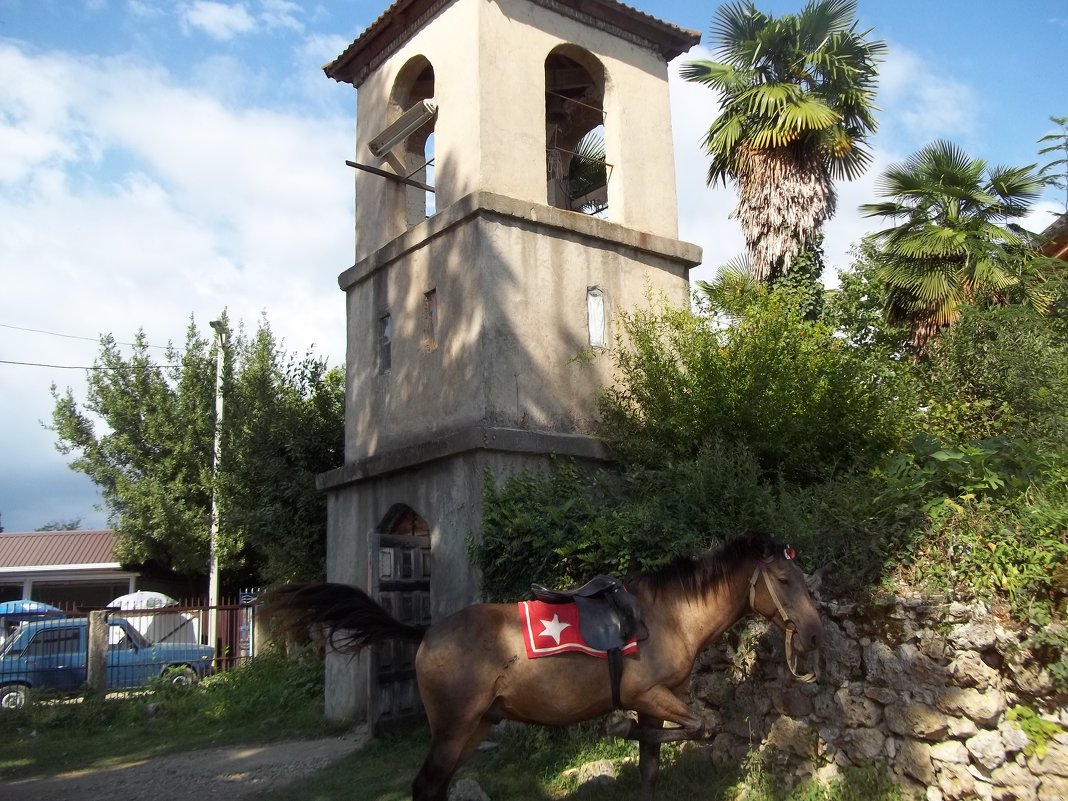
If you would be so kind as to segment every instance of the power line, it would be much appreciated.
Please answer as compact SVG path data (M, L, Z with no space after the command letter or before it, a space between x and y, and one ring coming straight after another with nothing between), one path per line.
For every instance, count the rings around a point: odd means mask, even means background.
M9 329L49 335L64 338L96 342L100 341L99 337L95 338L61 333L39 329L25 327L0 323L0 327ZM116 342L117 345L133 346L137 346L139 343L123 342ZM161 346L145 344L146 347L166 350L168 346Z
M11 365L39 367L57 369L88 370L110 370L137 369L136 365L124 365L111 367L97 365L91 366L63 365L6 360L0 359L0 364L7 364ZM151 369L172 368L181 367L181 364L164 364L160 365L152 364L144 365L139 369Z

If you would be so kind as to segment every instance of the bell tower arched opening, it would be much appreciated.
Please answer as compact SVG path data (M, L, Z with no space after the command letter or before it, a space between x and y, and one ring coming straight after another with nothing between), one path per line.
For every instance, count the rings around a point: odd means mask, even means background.
M405 184L405 224L408 229L423 221L435 212L434 193L434 129L436 118L432 118L413 132L398 146L398 164L392 165L399 174L413 182ZM412 58L401 68L395 81L390 98L388 117L391 123L419 103L434 101L435 77L433 66L426 57L419 55Z
M600 61L588 52L574 45L562 45L553 49L545 60L545 88L547 172L547 201L550 206L605 217L607 210L607 185L612 170L606 159L604 121L605 71Z

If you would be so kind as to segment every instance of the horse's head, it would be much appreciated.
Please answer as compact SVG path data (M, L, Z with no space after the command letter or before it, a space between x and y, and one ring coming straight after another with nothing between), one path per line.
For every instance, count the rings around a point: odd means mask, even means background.
M794 551L787 547L767 554L757 561L749 585L749 597L751 608L770 620L785 633L788 663L792 671L797 675L794 663L793 651L809 652L818 649L822 640L823 626L803 574L794 561ZM801 678L812 679L809 675Z

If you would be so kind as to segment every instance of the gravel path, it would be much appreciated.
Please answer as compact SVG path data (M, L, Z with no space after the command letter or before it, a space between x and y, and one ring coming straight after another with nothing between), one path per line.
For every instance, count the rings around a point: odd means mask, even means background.
M305 741L293 741L253 746L233 746L181 753L95 770L75 771L57 775L0 783L0 800L11 801L233 801L255 797L322 769L332 762L353 752L362 744L362 739L354 737L341 738L334 737Z

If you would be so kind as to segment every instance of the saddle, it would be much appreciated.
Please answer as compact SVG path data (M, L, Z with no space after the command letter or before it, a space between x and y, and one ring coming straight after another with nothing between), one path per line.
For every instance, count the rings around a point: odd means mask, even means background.
M641 609L638 600L625 589L622 581L610 576L599 575L580 587L564 591L552 590L537 584L532 584L532 592L537 600L551 604L574 603L578 609L580 634L590 647L607 652L613 702L616 708L621 708L620 685L623 667L622 650L631 639L645 640L649 634L641 618Z

